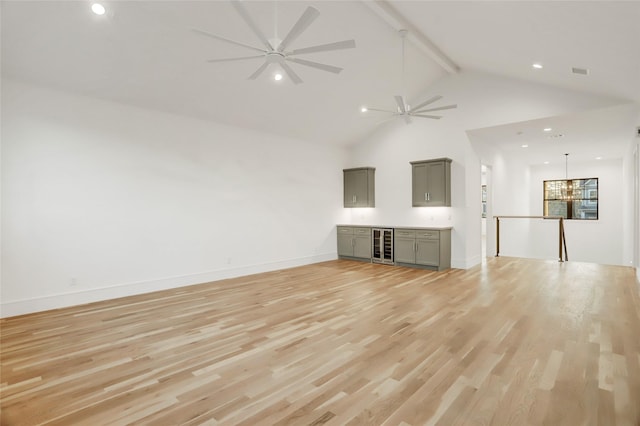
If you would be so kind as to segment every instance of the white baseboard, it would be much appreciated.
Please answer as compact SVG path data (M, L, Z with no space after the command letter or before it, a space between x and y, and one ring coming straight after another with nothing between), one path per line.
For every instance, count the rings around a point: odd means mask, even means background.
M295 267L337 259L337 252L305 257L218 270L180 276L176 276L144 281L118 284L107 287L83 290L60 294L5 302L0 303L0 318L4 318L14 316L78 305L174 288L265 272Z
M451 267L457 269L468 269L472 267L481 263L482 259L481 255L477 255L470 258L451 258Z

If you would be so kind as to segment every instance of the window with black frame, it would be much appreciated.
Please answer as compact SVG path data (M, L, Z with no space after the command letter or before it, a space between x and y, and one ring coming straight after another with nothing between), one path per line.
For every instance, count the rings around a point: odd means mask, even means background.
M552 180L544 181L544 204L543 208L545 216L560 216L566 219L589 220L598 220L598 178L588 178L584 179L574 179Z

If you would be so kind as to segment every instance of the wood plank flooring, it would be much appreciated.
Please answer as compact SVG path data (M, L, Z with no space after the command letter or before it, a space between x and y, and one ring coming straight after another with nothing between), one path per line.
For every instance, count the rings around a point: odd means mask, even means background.
M435 272L341 260L70 308L1 320L1 425L223 425L640 425L640 288L632 268L500 257L468 270Z

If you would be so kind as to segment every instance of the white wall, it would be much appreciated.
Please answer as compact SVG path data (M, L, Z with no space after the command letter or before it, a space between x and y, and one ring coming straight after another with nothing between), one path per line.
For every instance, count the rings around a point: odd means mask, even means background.
M568 220L564 222L569 260L605 264L624 265L623 248L629 235L624 234L623 215L624 183L622 169L622 159L607 160L580 162L569 162L569 178L585 178L598 177L599 192L598 220ZM528 244L528 257L547 258L557 258L558 248L558 238L557 221L538 221L537 225L533 225ZM530 215L543 215L543 180L564 179L566 174L564 165L531 166L530 203Z
M637 207L640 195L638 191L637 181L638 177L640 154L637 150L638 149L637 142L640 138L634 134L631 139L628 150L625 156L622 160L622 176L623 184L621 189L622 193L622 221L625 234L629 234L630 238L624 238L623 243L623 263L628 266L638 266L636 249L639 239L637 222Z
M585 221L571 220L565 221L565 231L569 260L574 261L592 262L604 264L629 265L628 253L624 248L630 244L631 235L629 225L625 225L626 209L632 208L625 202L626 173L623 172L623 159L578 162L569 162L569 178L599 177L599 221ZM494 153L492 161L493 181L493 206L495 215L536 216L543 216L543 180L565 179L565 164L529 166L517 158L505 156L501 153ZM505 256L525 257L547 259L558 259L558 222L554 220L530 219L500 219L500 255ZM495 238L495 231L488 228L495 222L487 222L488 242Z
M352 166L376 166L376 208L363 213L356 211L345 211L344 222L359 224L393 226L454 226L452 241L457 241L452 252L452 266L457 267L465 267L465 247L461 233L465 225L466 185L464 174L465 164L464 146L466 138L465 132L448 129L440 124L416 120L411 125L407 125L400 119L387 124L381 131L373 135L364 143L354 147L352 155ZM411 166L409 162L442 157L452 158L452 207L412 208L411 191ZM449 145L429 141L454 141Z
M493 162L493 215L500 216L524 216L531 215L529 191L531 179L528 166L523 162L517 159L505 157L502 153L497 153ZM503 218L500 222L500 255L508 255L520 257L527 257L527 246L521 243L528 240L531 230L531 224L530 220ZM488 238L495 242L496 231L494 218L488 227ZM493 242L490 254L495 254L496 246Z
M345 165L346 151L252 131L52 91L3 80L2 105L2 317L274 269L336 258L335 225L340 219L342 196L341 170Z

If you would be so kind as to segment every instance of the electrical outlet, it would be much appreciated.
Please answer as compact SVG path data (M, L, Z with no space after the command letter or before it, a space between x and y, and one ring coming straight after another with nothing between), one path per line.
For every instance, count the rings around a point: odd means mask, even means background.
M77 278L73 277L70 280L70 286L74 287L77 286Z
M230 265L232 260L230 257L227 257L225 262L226 262L227 265Z

